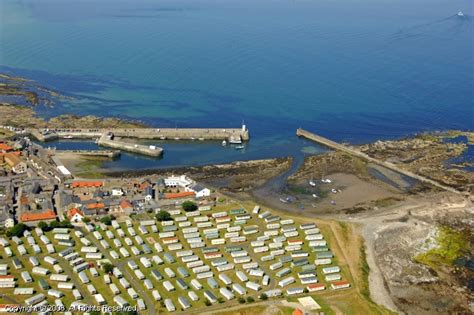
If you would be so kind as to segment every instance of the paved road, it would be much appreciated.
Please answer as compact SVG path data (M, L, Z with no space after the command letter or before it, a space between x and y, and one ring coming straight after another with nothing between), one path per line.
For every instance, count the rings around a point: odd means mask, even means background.
M147 307L148 313L151 315L155 315L155 305L153 300L143 288L142 286L135 276L130 273L128 268L126 268L124 260L118 261L110 256L109 251L104 248L96 238L92 236L92 234L88 232L84 229L79 227L80 228L75 228L81 230L88 239L98 248L101 253L103 253L106 258L114 264L114 266L118 268L122 273L124 277L132 286L144 301Z

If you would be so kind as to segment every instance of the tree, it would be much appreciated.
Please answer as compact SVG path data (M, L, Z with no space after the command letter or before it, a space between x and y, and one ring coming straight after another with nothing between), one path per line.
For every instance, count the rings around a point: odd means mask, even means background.
M91 218L85 217L82 219L83 223L87 223L85 224L90 223L91 220L89 219Z
M309 290L306 288L304 288L303 293L309 293Z
M109 273L108 274L113 272L114 267L113 265L109 263L106 263L102 265L102 267L105 273Z
M213 304L208 300L206 299L204 303L205 303L206 306L209 306Z
M156 219L161 222L162 221L168 221L172 220L170 213L164 210L160 210L156 215Z
M21 223L19 223L14 226L8 231L7 232L7 236L11 237L13 236L22 237L24 232L24 231L28 230L28 228L25 224Z
M109 216L105 216L101 218L100 221L102 223L108 226L110 226L112 221L111 217Z
M267 301L268 297L266 293L262 293L260 296L260 299L265 301L266 299Z
M184 201L182 205L183 210L187 212L195 211L199 208L198 207L195 202L189 201Z
M247 303L253 303L255 301L253 297L249 296L248 298L247 296Z
M244 304L245 303L245 299L243 297L239 297L238 301L240 304Z
M223 303L226 301L221 297L218 298L218 303L222 304Z
M59 222L57 221L53 221L49 223L49 227L52 229L59 227Z
M37 226L39 228L44 231L46 231L48 228L48 224L46 222L42 221L40 221Z

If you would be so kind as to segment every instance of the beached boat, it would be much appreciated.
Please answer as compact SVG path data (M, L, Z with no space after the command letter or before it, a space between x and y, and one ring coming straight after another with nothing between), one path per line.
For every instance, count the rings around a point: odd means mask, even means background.
M71 135L67 135L62 138L66 139L71 139L74 137Z
M317 186L316 185L316 184L312 178L309 182L309 185L313 187Z

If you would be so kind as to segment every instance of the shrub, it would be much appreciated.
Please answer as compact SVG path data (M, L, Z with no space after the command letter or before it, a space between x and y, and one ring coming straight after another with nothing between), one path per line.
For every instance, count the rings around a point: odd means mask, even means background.
M182 205L183 210L187 212L195 211L199 208L198 207L195 202L189 201L184 201Z
M260 296L260 299L265 300L269 299L268 298L268 296L264 293L263 292Z
M255 301L253 297L249 296L248 298L247 296L247 303L253 303Z
M238 300L238 301L240 304L244 304L246 302L244 298L242 297L241 296Z

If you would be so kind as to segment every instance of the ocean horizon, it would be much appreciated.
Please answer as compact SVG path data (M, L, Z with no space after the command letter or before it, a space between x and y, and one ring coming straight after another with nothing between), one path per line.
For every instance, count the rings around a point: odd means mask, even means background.
M323 148L295 136L296 128L301 127L337 141L359 144L382 139L395 139L421 132L452 129L473 130L474 122L474 21L472 1L375 1L371 0L311 1L245 1L180 0L176 1L128 0L111 1L7 0L1 2L0 43L0 72L33 80L38 84L72 97L57 101L53 107L39 106L36 110L43 118L65 113L119 117L139 120L156 127L240 127L244 122L250 130L251 139L244 151L221 146L219 142L155 142L165 148L163 159L149 159L133 155L124 155L121 160L107 164L111 168L143 168L199 165L323 152ZM94 144L74 141L50 144L61 148L95 148ZM461 10L465 16L456 15Z

